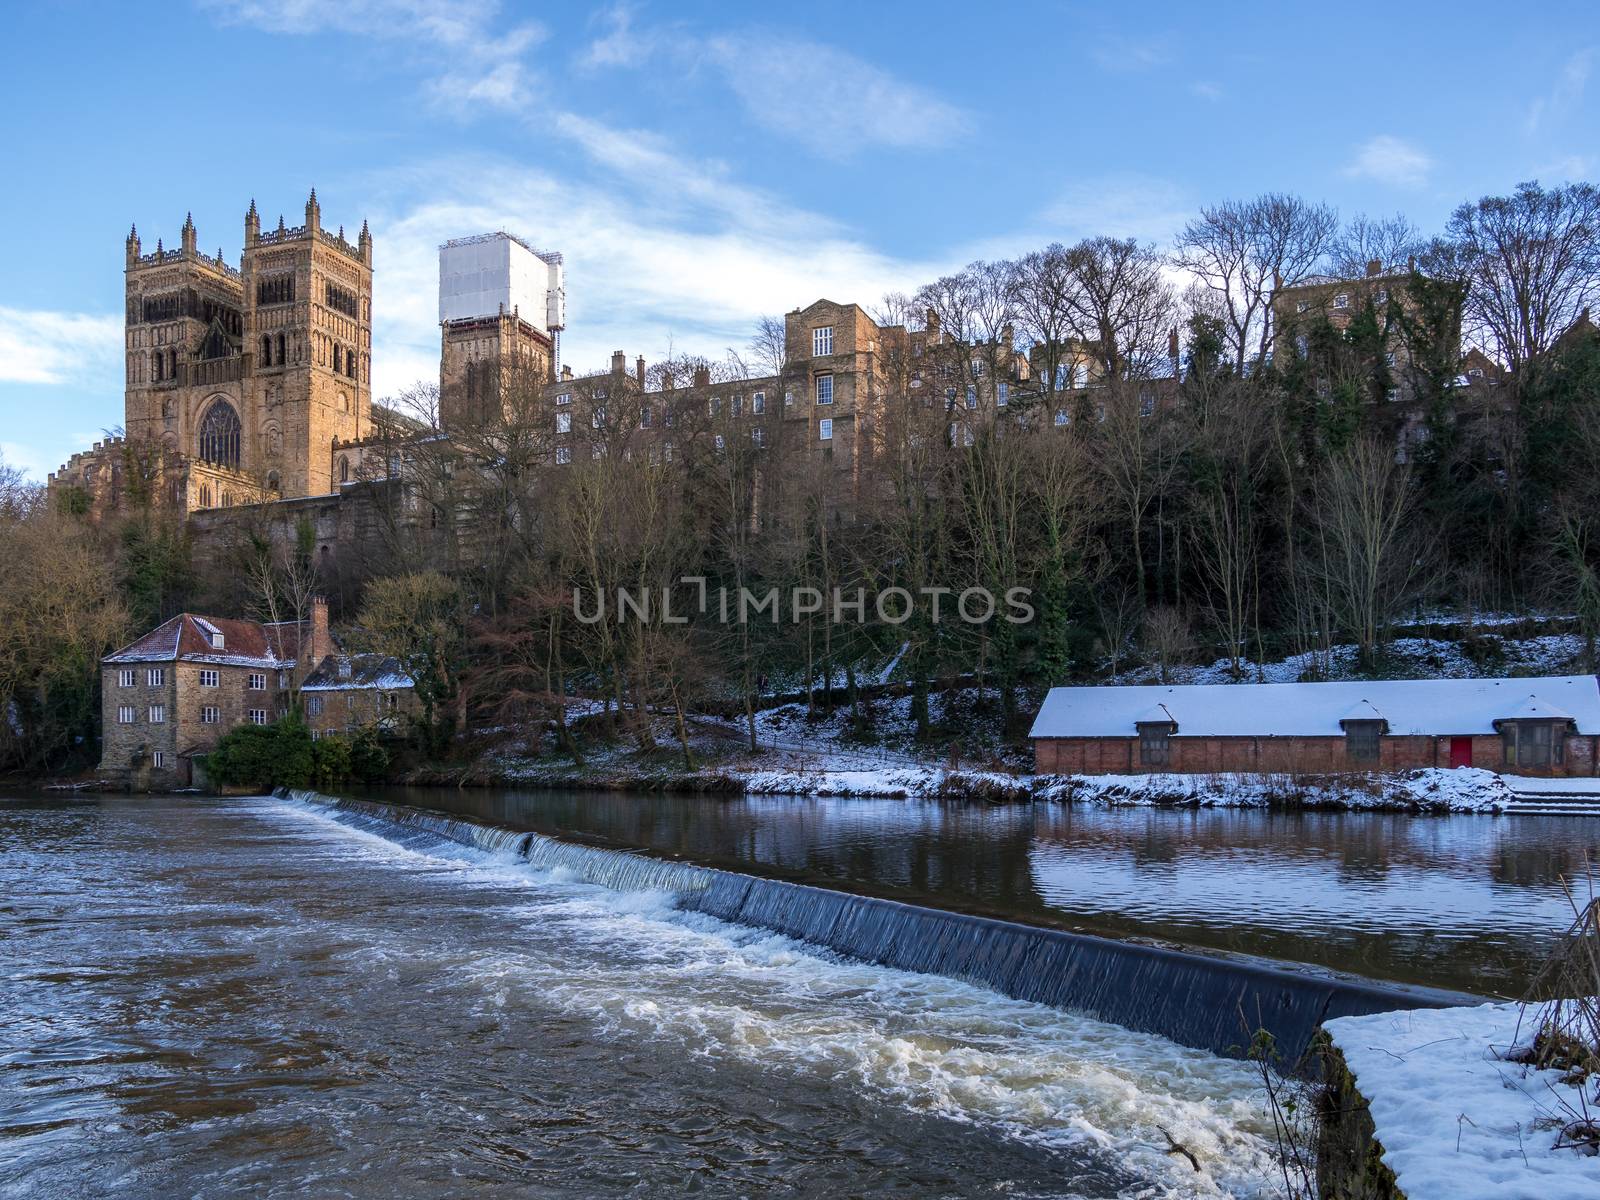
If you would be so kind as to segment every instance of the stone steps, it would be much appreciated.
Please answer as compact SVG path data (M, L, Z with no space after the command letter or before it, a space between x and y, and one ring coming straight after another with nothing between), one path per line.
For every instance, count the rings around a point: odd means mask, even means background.
M1504 812L1536 815L1583 815L1600 817L1600 788L1592 791L1546 790L1528 789L1518 789L1513 800L1507 803Z

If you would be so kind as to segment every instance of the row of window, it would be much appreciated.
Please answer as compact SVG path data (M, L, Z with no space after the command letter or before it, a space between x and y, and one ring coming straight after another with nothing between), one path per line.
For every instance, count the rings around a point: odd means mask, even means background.
M1564 764L1565 735L1559 723L1528 721L1506 723L1501 733L1503 763L1508 767L1545 768ZM1346 753L1351 762L1378 763L1381 757L1382 721L1348 721L1345 726ZM1162 767L1171 765L1172 727L1165 723L1142 723L1137 726L1141 766Z
M146 722L153 725L165 724L167 717L165 705L150 705L146 711ZM117 709L117 720L119 724L128 725L138 723L138 714L136 706L124 705ZM199 717L201 724L220 724L220 709L216 706L201 706ZM248 709L245 719L252 724L263 725L267 724L267 709Z
M220 672L214 669L201 669L198 674L200 687L213 688L220 686ZM265 691L267 686L267 675L263 672L253 672L246 675L246 690ZM153 687L165 686L165 668L156 667L146 669L146 685ZM119 687L126 688L135 686L137 673L135 669L120 669L118 680Z

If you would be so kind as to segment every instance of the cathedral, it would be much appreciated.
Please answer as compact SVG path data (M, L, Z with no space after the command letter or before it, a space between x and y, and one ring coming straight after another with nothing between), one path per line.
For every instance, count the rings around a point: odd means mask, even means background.
M371 432L371 325L372 239L364 222L355 242L325 228L314 189L305 206L303 224L264 230L253 200L245 217L243 251L238 268L200 251L193 219L185 220L179 247L144 253L136 227L127 237L125 268L125 438L113 438L74 458L50 479L52 491L72 491L79 505L95 510L118 509L139 481L161 487L167 500L188 511L270 499L329 493L350 473L347 459L341 472L340 444L357 443Z

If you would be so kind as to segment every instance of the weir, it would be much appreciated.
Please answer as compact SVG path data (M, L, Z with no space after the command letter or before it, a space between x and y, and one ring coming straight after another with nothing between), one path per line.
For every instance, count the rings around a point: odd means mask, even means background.
M280 788L275 795L331 809L338 820L410 847L436 846L439 839L520 858L539 868L562 868L585 881L620 891L672 892L680 908L739 924L764 928L857 959L908 971L943 975L978 983L1013 998L1055 1006L1222 1055L1241 1057L1259 1028L1271 1034L1284 1063L1298 1063L1325 1019L1402 1009L1480 1004L1484 998L1436 989L1331 976L1263 962L1153 946L1005 921L649 857L637 852L585 846L422 809Z

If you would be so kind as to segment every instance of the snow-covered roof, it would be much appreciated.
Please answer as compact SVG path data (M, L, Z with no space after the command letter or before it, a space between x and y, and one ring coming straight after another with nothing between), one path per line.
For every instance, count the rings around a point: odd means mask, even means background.
M1176 724L1176 736L1340 736L1347 720L1384 720L1391 735L1449 735L1494 734L1497 721L1524 719L1571 720L1580 734L1600 734L1600 686L1593 675L1551 677L1331 682L1319 683L1108 686L1063 687L1051 689L1034 723L1030 737L1132 737L1138 723L1167 719L1156 714L1164 710Z
M292 667L296 661L300 638L300 628L293 623L264 624L254 621L201 616L184 612L170 619L134 642L106 656L102 661L107 664L182 661L209 665L259 667L277 669ZM222 635L222 647L214 644L213 635Z
M355 690L408 690L414 687L413 680L402 671L400 663L396 659L375 654L337 654L325 659L302 685L301 692L335 692Z

